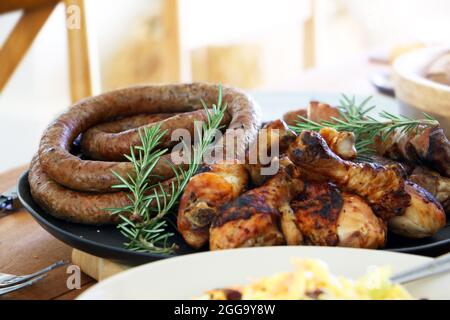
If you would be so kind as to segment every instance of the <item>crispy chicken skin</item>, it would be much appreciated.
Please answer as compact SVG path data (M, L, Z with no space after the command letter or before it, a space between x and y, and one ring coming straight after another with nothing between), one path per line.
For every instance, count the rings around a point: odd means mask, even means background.
M264 173L263 168L273 165L271 160L278 161L281 154L285 154L290 144L294 141L297 136L295 132L291 130L285 122L281 120L276 120L268 123L259 131L258 136L257 143L255 146L257 147L256 152L250 151L247 155L246 167L249 173L254 186L261 186L271 175Z
M355 146L355 135L351 132L339 132L332 128L327 127L322 129L318 132L326 142L329 147L335 154L339 155L342 159L349 160L356 159L357 153Z
M450 212L450 178L445 177L436 172L423 167L415 167L411 175L409 176L409 180L415 183L423 188L433 195L441 204L448 215Z
M379 154L396 160L400 160L415 164L426 164L446 177L450 177L450 143L441 127L437 126L431 128L427 128L417 131L413 130L408 133L397 130L384 141L379 138L376 139L375 144L376 149Z
M284 114L283 119L283 120L287 125L292 126L296 125L299 120L301 123L301 118L299 117L307 118L308 115L307 110L308 109L296 109L298 110L291 111Z
M411 204L405 211L403 215L394 217L389 220L389 229L395 233L406 237L415 238L422 238L431 236L446 225L446 217L443 209L439 202L428 192L414 183L407 180L405 187L406 190L411 197Z
M200 248L208 242L209 236L209 227L212 220L218 213L218 208L222 205L233 200L243 192L247 186L249 178L246 170L244 164L216 164L202 167L203 172L200 173L191 178L181 198L178 212L177 223L178 229L187 243L194 248Z
M339 215L337 223L337 232L339 240L338 246L346 247L365 248L370 248L372 249L385 247L386 239L386 234L387 224L375 215L370 207L365 200L358 196L343 192L343 207Z
M338 108L330 106L329 104L323 103L316 101L311 101L307 109L299 109L285 113L282 119L290 126L294 126L297 122L301 121L300 116L311 120L317 122L329 121L334 122L333 117L338 119L342 118Z
M281 160L279 172L260 187L248 191L231 202L226 204L220 208L220 213L214 220L210 229L210 249L214 250L244 247L277 245L284 244L285 240L279 226L280 222L280 209L287 204L300 192L302 191L304 186L300 178L300 173L297 167L286 158Z
M372 210L362 198L358 196L340 192L336 186L330 183L307 183L306 192L290 203L295 215L297 225L303 237L305 243L313 245L336 246L340 246L360 248L379 248L385 246L386 236L386 224L379 218L375 216Z
M340 192L336 186L328 183L306 183L305 192L300 195L290 203L295 216L297 226L301 233L306 244L329 246L336 246L339 241L337 234L337 220L343 205L343 200Z
M321 123L319 122L327 121L334 122L334 118L338 119L342 118L338 108L328 105L330 104L323 103L316 101L311 101L307 110L307 118L315 122Z
M410 196L406 193L404 181L398 172L394 169L367 163L355 163L343 160L333 153L319 134L315 132L307 131L303 131L293 144L289 148L288 155L294 163L306 171L313 172L325 177L339 186L349 193L356 194L362 197L367 201L378 216L385 220L397 215L401 215L410 202Z

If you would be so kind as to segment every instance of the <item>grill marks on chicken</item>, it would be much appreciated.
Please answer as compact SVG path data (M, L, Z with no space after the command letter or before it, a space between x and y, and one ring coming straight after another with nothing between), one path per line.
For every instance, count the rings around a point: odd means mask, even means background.
M213 221L210 231L210 250L255 246L279 245L285 243L285 240L279 226L280 222L280 208L289 204L290 201L302 191L304 186L298 168L294 165L287 158L280 161L280 168L279 172L260 187L248 191L240 196L230 203L223 206L220 210L220 215Z
M396 170L373 164L365 163L355 163L343 160L333 153L319 134L315 132L307 131L303 131L293 144L289 148L288 154L291 160L300 167L329 179L341 187L346 191L356 194L367 200L374 210L377 215L386 220L394 216L401 215L409 204L410 196L405 192L404 185L404 181Z
M386 236L386 224L380 219L375 216L372 210L362 198L358 196L346 193L342 193L336 186L330 183L307 183L306 192L290 203L295 215L297 225L301 233L306 244L314 245L337 246L365 248L378 248L385 246Z
M305 243L314 245L335 246L339 243L337 232L337 222L339 214L343 206L343 198L338 188L334 185L323 183L308 183L304 193L290 203L294 213L297 225L303 236Z
M211 222L218 214L218 208L222 205L234 199L242 193L248 185L249 177L244 165L234 163L232 164L218 164L202 167L203 172L198 174L191 178L180 200L178 212L177 223L178 229L187 243L194 248L200 248L208 242L209 236L209 229Z
M379 154L396 160L405 161L415 164L424 164L429 166L445 176L450 178L450 143L445 134L442 128L438 127L422 128L417 131L412 131L408 133L404 133L399 130L397 130L384 141L379 138L376 139L375 144L376 149Z

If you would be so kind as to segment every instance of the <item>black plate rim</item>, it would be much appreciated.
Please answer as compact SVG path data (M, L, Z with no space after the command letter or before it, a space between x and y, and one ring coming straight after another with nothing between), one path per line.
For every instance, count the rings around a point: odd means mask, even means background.
M159 254L157 253L147 253L134 251L114 246L107 245L83 238L66 231L56 226L42 216L32 208L31 204L27 201L22 193L21 185L26 184L29 190L28 174L28 170L20 176L19 180L18 197L24 207L41 226L51 234L63 242L83 251L98 256L128 263L132 262L136 262L140 263L175 257L185 255L190 253ZM443 247L450 244L450 238L448 238L431 243L410 247L381 249L388 251L415 254L423 254L427 251Z
M25 198L21 191L22 189L20 185L27 184L29 189L28 175L29 171L28 170L20 176L19 180L18 197L23 206L42 227L51 234L63 242L83 251L88 253L107 258L116 257L112 260L125 261L129 262L132 261L145 261L165 259L182 255L176 253L168 255L167 254L151 253L147 253L129 250L125 248L107 245L83 238L66 231L53 224L35 210ZM101 250L94 250L90 248L97 248ZM103 251L108 253L106 254L99 253Z

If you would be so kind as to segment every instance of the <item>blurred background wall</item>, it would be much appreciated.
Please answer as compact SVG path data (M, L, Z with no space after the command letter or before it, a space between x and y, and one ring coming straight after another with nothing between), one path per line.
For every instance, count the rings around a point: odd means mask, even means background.
M331 70L337 66L345 66L358 59L365 59L374 54L390 55L396 47L447 42L450 28L450 0L334 0L227 0L178 0L177 21L170 20L174 17L167 13L166 0L85 0L91 60L96 93L111 89L139 83L157 83L175 81L219 81L248 89L310 89L290 80L303 77L310 70ZM53 117L70 105L66 32L64 6L58 5L22 62L0 95L0 149L15 156L3 156L0 162L0 171L27 162L36 148L42 130ZM4 41L19 16L18 12L0 15L0 44ZM179 73L175 77L173 70L179 64Z

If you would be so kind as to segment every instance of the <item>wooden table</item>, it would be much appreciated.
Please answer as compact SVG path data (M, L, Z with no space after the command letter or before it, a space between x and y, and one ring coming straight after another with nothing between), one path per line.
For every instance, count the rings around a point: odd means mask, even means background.
M0 218L0 271L4 273L23 274L29 274L47 266L56 261L61 260L71 261L71 247L57 240L43 229L38 224L25 209L22 209ZM66 274L66 268L62 267L49 273L49 276L32 286L1 297L0 299L73 299L96 282L92 279L82 273L80 290L69 290L66 285L68 274ZM16 184L19 176L26 170L25 166L0 174L0 193L5 191Z

